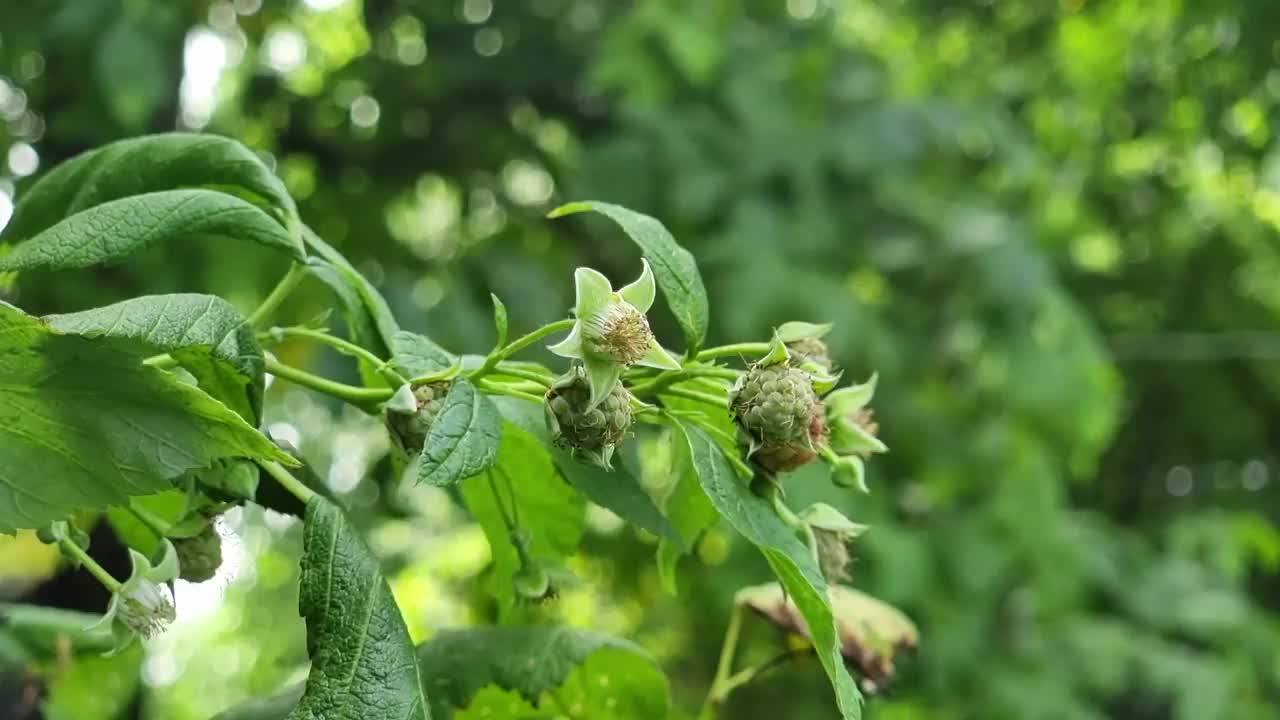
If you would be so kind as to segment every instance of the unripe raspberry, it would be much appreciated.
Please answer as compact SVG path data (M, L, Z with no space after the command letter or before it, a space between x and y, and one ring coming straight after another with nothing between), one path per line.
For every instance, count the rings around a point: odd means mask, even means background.
M207 581L215 575L222 562L222 539L215 526L211 523L197 535L187 538L176 538L172 540L179 562L181 579L196 583Z
M538 603L544 602L555 598L558 591L552 583L549 575L545 569L535 562L521 566L513 578L513 587L518 598L523 602Z
M789 362L795 367L815 366L828 373L833 369L833 364L828 347L824 341L815 337L808 337L785 343L790 355Z
M546 395L546 414L548 426L558 445L583 455L596 464L608 468L613 451L623 440L633 421L629 395L621 384L616 384L598 405L590 407L591 388L581 369L577 366L557 381Z
M761 467L773 472L792 470L816 458L816 445L826 440L826 427L822 404L815 393L808 373L783 363L754 365L738 382L731 394L730 406L752 457Z
M851 579L848 569L851 559L848 545L868 529L865 525L854 523L833 507L824 503L817 503L810 506L800 513L799 517L812 532L821 569L828 582L834 584Z
M411 392L416 409L412 414L388 408L385 414L386 422L393 440L408 456L415 456L421 452L434 421L442 409L452 384L451 379L416 386Z

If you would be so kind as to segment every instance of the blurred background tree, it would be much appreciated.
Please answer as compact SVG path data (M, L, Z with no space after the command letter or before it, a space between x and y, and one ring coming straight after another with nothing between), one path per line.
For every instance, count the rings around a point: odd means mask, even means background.
M457 350L480 351L491 342L488 292L506 298L514 328L534 327L569 307L572 267L587 263L618 279L633 276L638 257L604 225L542 219L561 200L591 198L621 202L662 219L699 259L715 308L711 340L759 337L788 319L836 322L831 345L852 377L881 372L877 411L892 453L872 466L871 496L838 495L818 476L801 473L787 481L795 502L824 499L874 527L859 543L853 583L902 607L919 622L924 646L867 714L877 720L1274 719L1280 706L1280 492L1274 448L1280 441L1280 152L1271 131L1280 100L1275 28L1280 9L1272 0L765 1L583 0L33 0L0 6L0 224L30 177L76 153L119 137L177 129L228 134L259 150L286 182L309 222L357 262L414 328ZM180 623L166 636L107 665L63 667L51 675L47 717L200 720L298 676L305 657L291 586L298 529L270 513L243 512L223 526L239 548L215 582L178 588ZM481 532L444 493L396 491L377 423L289 388L271 434L298 447L334 491L359 509L418 640L443 627L495 617L484 576L489 554ZM574 569L585 581L544 612L633 637L660 656L682 707L694 709L713 672L722 622L736 588L765 578L763 563L722 528L680 569L681 597L663 594L651 559L654 543L596 512ZM250 249L227 255L196 244L157 251L126 267L22 278L5 295L33 312L72 311L146 292L211 289L251 306L282 270L281 261ZM727 718L827 718L834 712L820 671L800 662L733 696ZM42 546L0 538L0 594L97 609L41 553ZM288 308L304 320L332 303L321 286L309 287ZM120 702L105 714L89 692L115 678ZM285 346L294 361L345 368L340 358ZM662 458L645 457L645 477L662 493ZM757 627L747 638L768 644L772 631Z

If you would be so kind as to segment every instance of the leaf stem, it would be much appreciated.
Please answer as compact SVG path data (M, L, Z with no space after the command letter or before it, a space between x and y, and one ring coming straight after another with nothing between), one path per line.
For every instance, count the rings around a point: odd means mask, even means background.
M513 341L505 346L490 353L482 366L470 372L468 377L474 380L478 379L493 371L500 362L541 339L549 335L565 330L571 329L578 320L569 318L547 324Z
M280 464L274 461L260 461L259 464L263 470L304 504L308 504L318 494L305 485Z
M266 355L266 370L270 373L293 383L339 399L366 410L380 402L384 402L392 397L394 391L388 388L362 388L336 382L281 363L272 356Z
M546 388L550 387L553 382L544 375L528 369L513 367L509 364L499 363L492 372L493 374L528 380L536 383Z
M131 503L127 507L128 511L159 538L163 540L167 536L168 524L152 513L144 508Z
M728 410L729 404L727 398L689 389L673 387L663 390L662 393L670 396L679 397L711 405L721 409Z
M327 345L342 353L363 360L373 366L377 372L397 387L408 382L406 378L392 368L389 363L359 345L325 332L308 328L296 327L277 327L260 334L272 337L293 337L307 339Z
M728 684L731 680L733 666L743 618L743 609L739 606L735 606L725 633L714 679L699 713L698 720L712 720L716 716L718 709L732 689Z
M764 342L745 342L708 348L698 353L696 360L701 361L728 356L760 356L767 355L770 350L770 343Z
M481 380L476 383L479 388L492 394L498 394L505 395L522 399L536 403L542 403L545 399L540 396L487 380Z
M508 512L501 493L499 491L493 470L489 470L485 475L487 482L492 493L500 515L507 532L507 536L513 538L516 528L515 522ZM514 511L514 495L512 492L512 506Z
M664 372L653 379L632 387L631 391L636 394L655 394L676 383L687 379L703 377L731 380L736 380L741 376L741 371L728 368L714 367L688 367L678 370Z
M63 538L58 542L63 552L73 557L87 570L110 592L117 593L121 591L121 583L100 565L82 548L69 538Z
M246 319L251 327L257 327L265 322L268 318L298 285L306 275L306 268L305 264L295 262L262 302Z

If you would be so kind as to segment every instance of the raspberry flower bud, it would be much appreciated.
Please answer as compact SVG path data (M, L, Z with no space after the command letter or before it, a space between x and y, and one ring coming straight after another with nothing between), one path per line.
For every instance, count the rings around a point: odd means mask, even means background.
M651 331L645 314L652 305L656 295L656 285L648 262L642 260L643 268L640 278L615 292L607 277L592 269L583 267L575 271L575 323L569 335L561 342L548 348L557 355L582 361L590 388L589 407L593 408L603 402L617 384L623 370L632 365L641 365L663 369L679 369L679 363L662 348Z
M730 409L736 420L749 456L759 465L770 472L781 472L795 469L813 460L817 454L817 447L826 442L827 432L822 403L815 392L812 378L806 371L790 366L786 348L775 337L775 349L767 356L750 367L730 391Z
M791 364L796 367L826 374L831 372L834 366L826 343L822 340L830 331L832 327L831 323L819 324L794 321L785 323L777 328L776 335L785 345L789 353Z
M385 421L394 443L408 456L415 456L421 452L431 427L442 408L452 384L451 379L422 384L412 389L408 384L402 386L384 407Z
M547 424L557 444L587 458L590 462L605 468L611 468L610 460L615 449L623 440L633 421L630 395L621 384L616 384L598 405L591 402L592 389L583 367L575 366L551 387L546 394L545 409Z
M193 583L205 582L213 577L222 563L222 539L214 524L210 523L200 533L190 537L172 539L180 567L180 578Z
M854 523L833 507L823 503L817 503L807 508L799 514L800 519L808 526L814 535L819 564L825 578L832 584L850 580L848 569L851 560L848 545L868 529L865 525Z
M878 376L874 375L865 383L836 390L827 397L827 422L830 428L832 449L843 455L858 455L865 458L875 453L887 452L888 448L876 435L880 426L874 421L873 411L867 406L874 394Z
M865 492L865 459L876 453L885 453L889 449L877 436L879 427L868 404L874 395L877 379L874 374L866 383L833 391L826 399L826 421L830 432L829 445L831 454L827 459L832 463L833 479L839 485L858 488Z

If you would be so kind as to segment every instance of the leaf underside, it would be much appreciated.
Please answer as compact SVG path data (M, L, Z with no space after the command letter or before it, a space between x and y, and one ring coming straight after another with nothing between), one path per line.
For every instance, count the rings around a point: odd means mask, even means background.
M652 664L643 650L630 642L592 631L561 626L526 626L522 627L482 627L442 631L419 649L419 665L431 697L433 713L437 720L448 718L453 710L467 707L482 688L491 685L516 692L534 703L546 691L560 687L569 675L597 651L610 649L641 658ZM618 684L625 684L626 678L617 678Z
M237 411L253 425L261 419L265 362L253 330L234 306L217 296L197 294L173 294L141 297L78 313L45 316L45 322L62 333L93 337L125 338L139 341L155 351L169 352L194 376L205 391Z
M143 356L130 341L107 338L93 339L59 334L45 323L0 302L0 532L41 527L81 509L100 509L125 503L130 496L147 495L170 488L172 479L191 469L207 467L218 459L239 457L296 463L233 411L170 373L140 364Z
M723 518L762 552L778 579L793 599L811 631L815 651L834 688L838 705L844 720L861 720L862 695L845 666L825 580L811 553L764 499L755 494L737 475L718 444L701 428L681 422L703 490Z

